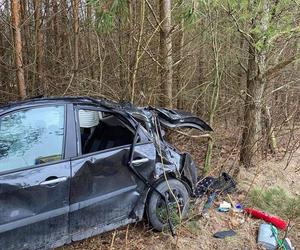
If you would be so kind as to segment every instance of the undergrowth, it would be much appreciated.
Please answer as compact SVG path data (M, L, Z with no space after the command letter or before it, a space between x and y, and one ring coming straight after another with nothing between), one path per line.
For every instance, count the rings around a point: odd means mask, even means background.
M271 187L266 190L264 190L257 188L252 189L249 194L247 201L248 204L258 208L262 210L271 214L279 216L285 219L296 220L300 219L300 197L293 197L286 193L284 189L277 187Z

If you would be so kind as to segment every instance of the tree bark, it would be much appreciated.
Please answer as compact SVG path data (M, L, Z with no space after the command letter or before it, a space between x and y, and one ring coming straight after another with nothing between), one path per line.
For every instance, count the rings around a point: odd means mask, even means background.
M20 24L20 0L11 0L11 20L13 31L14 40L15 54L15 61L17 81L19 96L22 100L26 98L26 90L24 74L23 60L22 53L22 42Z
M79 21L78 17L79 5L79 1L77 0L72 0L72 8L73 22L74 40L74 49L73 47L74 55L74 73L76 74L79 64Z
M254 47L250 45L249 50L248 68L247 79L246 96L244 112L244 126L242 136L242 145L240 153L240 159L241 163L248 167L254 166L257 160L258 148L258 143L260 139L261 129L261 106L263 87L257 76L257 69L255 49Z
M213 22L214 18L215 17L211 15L211 11L209 6L208 12L210 25L210 32L212 35L212 47L214 62L214 77L211 96L209 110L209 122L210 126L213 126L214 120L215 115L219 100L220 85L221 81L222 73L220 67L220 56L219 52L220 50L220 46L218 40L218 30L218 26L216 22L215 23ZM209 137L208 140L207 148L205 157L204 168L203 170L205 175L208 171L209 171L210 167L213 148L214 142L213 137Z
M162 95L160 99L161 105L170 108L173 106L172 99L173 99L172 88L173 69L172 68L173 65L172 52L171 25L171 0L159 0L160 8L160 20L161 24L160 35L160 55L162 68L161 71L161 75Z
M93 49L91 40L92 36L91 37L93 24L92 19L92 8L91 4L87 4L86 9L86 16L88 28L87 31L87 42L89 58L93 58ZM94 79L94 68L92 64L89 68L89 74L92 79Z
M144 28L145 10L145 1L143 0L141 4L140 17L141 15L139 35L137 43L136 48L134 59L134 63L133 70L131 78L131 102L134 103L136 83L136 79L138 71L139 62L141 58L140 55L140 50L142 43L142 39Z
M246 167L250 167L255 166L259 157L259 154L262 153L262 148L260 142L262 138L262 125L261 120L262 112L262 108L264 104L264 94L266 82L265 71L266 73L266 54L268 46L268 42L266 33L269 23L269 6L267 0L262 0L262 15L259 24L253 17L251 25L252 30L258 29L260 33L259 35L251 31L250 35L252 39L252 43L249 46L248 66L247 77L246 95L244 115L244 124L242 136L242 142L240 154L240 162ZM253 7L254 2L250 1L249 8ZM256 48L256 45L259 41L261 44L260 48Z
M34 8L35 28L35 69L34 88L36 91L37 96L41 94L45 95L46 93L46 86L42 76L43 72L42 68L43 50L43 35L41 31L42 22L41 17L41 1L39 0L34 0ZM41 90L42 87L42 92Z
M183 56L184 39L185 41L184 32L184 20L185 19L181 18L180 21L178 37L177 51L178 55L178 64L176 73L177 91L178 94L177 99L177 108L179 109L183 109L183 90L184 92L183 85L183 60L184 54ZM179 3L182 4L182 1Z

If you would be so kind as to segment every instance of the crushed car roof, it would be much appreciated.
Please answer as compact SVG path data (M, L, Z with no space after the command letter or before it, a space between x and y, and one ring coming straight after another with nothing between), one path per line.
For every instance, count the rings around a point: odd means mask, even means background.
M138 107L129 102L116 102L106 99L102 98L102 99L87 97L39 97L28 99L21 101L11 102L3 106L0 106L0 113L4 112L9 109L12 109L16 107L26 107L32 105L38 104L53 103L51 104L68 103L101 106L109 110L127 113L133 117L147 121L152 117L152 110L160 118L160 122L165 126L171 128L181 128L179 127L194 128L203 131L213 131L211 127L205 122L191 113L180 110L173 109L146 107Z

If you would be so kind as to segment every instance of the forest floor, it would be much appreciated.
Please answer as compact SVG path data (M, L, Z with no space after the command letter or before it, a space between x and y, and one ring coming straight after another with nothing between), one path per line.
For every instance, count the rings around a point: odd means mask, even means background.
M130 225L113 231L62 247L61 250L89 249L91 250L108 249L197 249L262 249L257 246L256 242L258 229L262 221L250 218L241 213L236 213L232 212L224 213L218 212L216 209L221 201L225 200L229 201L227 195L216 199L213 206L205 217L200 216L206 198L199 199L193 202L190 216L188 220L182 223L180 227L176 230L177 236L173 238L170 234L154 232L150 229L146 222L142 222ZM300 198L300 148L298 144L300 141L300 130L290 141L285 134L287 133L278 134L279 147L279 151L276 156L266 155L262 161L255 168L249 169L241 168L236 180L238 185L236 192L231 194L231 198L235 203L239 203L243 205L251 205L249 195L254 188L258 188L265 190L271 187L278 187L285 191L287 195ZM228 132L226 133L218 133L221 137L216 138L216 142L212 164L212 171L208 174L216 177L221 170L231 173L238 163L238 151L236 150L239 140L235 135L237 131ZM179 135L172 138L180 149L189 149L200 167L203 163L203 158L205 147L202 139L184 139ZM296 249L300 248L300 219L299 216L290 221L290 229L287 235ZM224 239L217 239L212 236L215 232L229 229L233 229L237 234L235 236ZM284 148L288 147L288 143L292 149L286 155ZM282 213L283 218L285 219L290 215ZM299 207L295 208L299 211Z

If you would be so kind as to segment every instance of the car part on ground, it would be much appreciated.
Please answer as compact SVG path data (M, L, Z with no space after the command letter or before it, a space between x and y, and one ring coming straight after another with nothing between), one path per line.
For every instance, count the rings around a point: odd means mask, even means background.
M209 176L204 178L205 179L199 179L198 183L196 185L195 195L198 197L202 197L203 195L215 192L219 194L225 194L230 193L234 191L236 187L236 183L234 179L228 174L224 172L222 172L220 176L216 178L214 177Z
M223 239L229 237L235 236L236 234L236 232L231 229L229 230L222 231L216 232L213 236L216 238Z

